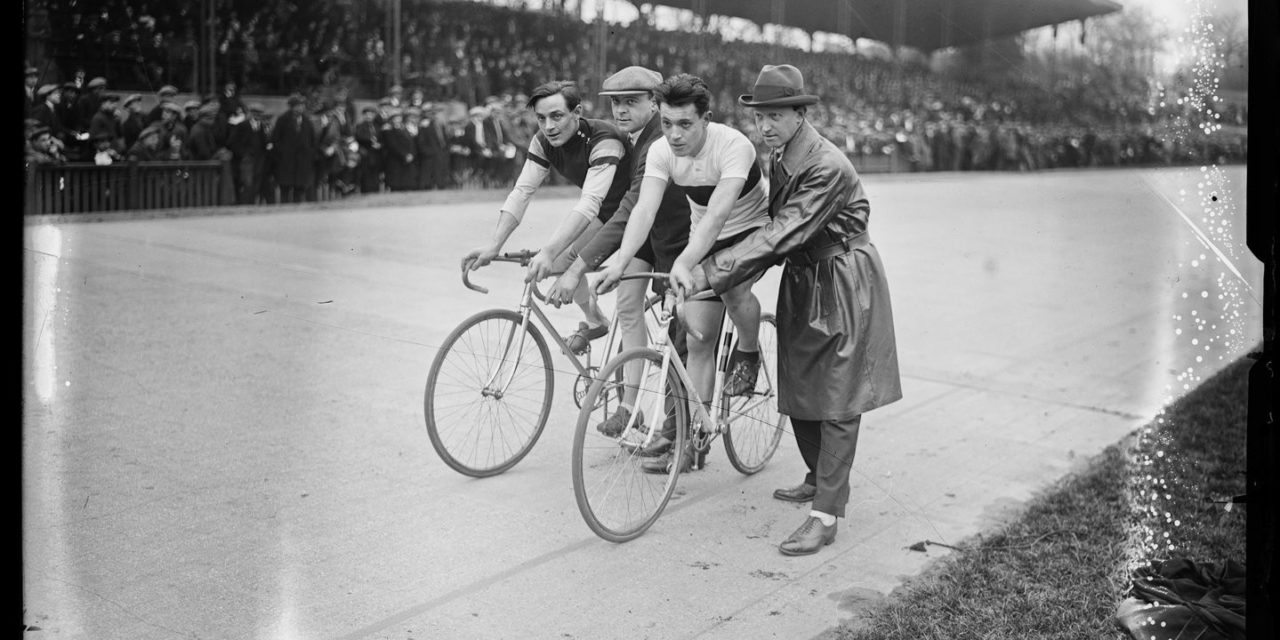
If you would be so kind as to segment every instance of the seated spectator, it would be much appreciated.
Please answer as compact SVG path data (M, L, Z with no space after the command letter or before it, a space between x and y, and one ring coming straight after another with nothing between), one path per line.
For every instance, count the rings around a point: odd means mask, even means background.
M62 164L67 161L57 146L49 128L45 126L37 126L28 137L29 143L25 160L28 165L51 165Z
M140 133L148 124L147 118L142 112L141 95L133 94L125 98L121 105L124 111L121 117L121 132L123 143L123 148L127 150L135 143Z
M167 137L162 126L157 123L149 126L140 133L137 142L126 152L126 159L131 162L151 162L165 159L162 155L162 141Z
M92 140L94 145L94 149L93 162L99 166L105 166L120 162L124 159L120 152L114 146L118 139L112 137L110 133L106 132L99 132L93 136Z
M100 95L99 110L91 117L88 132L95 147L95 154L98 139L104 137L111 143L111 148L118 153L125 149L121 130L121 124L116 114L118 102L118 96L111 94Z

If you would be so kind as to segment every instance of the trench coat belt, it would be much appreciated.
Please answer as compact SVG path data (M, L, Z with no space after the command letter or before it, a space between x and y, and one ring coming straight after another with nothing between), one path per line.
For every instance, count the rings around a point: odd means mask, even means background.
M799 249L787 254L787 264L798 266L807 266L828 258L846 254L856 248L867 246L870 242L869 233L865 232L860 234L846 237L837 242L821 247L813 249Z

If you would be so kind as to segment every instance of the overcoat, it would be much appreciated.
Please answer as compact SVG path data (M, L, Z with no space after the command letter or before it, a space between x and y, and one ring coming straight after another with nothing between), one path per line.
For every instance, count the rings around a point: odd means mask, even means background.
M711 256L702 265L709 284L718 294L786 259L777 300L779 413L803 420L845 420L902 398L888 285L879 254L868 236L869 203L857 174L846 156L805 121L779 157L772 161L770 203L771 222L738 243Z
M299 116L291 111L287 111L279 115L271 132L272 150L271 159L273 163L276 183L282 187L294 187L309 188L315 186L315 160L318 154L318 136L312 119L306 115Z

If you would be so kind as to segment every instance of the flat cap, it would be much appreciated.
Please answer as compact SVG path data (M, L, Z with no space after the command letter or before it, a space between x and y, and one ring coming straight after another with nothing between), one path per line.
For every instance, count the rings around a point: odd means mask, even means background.
M102 77L95 77L87 83L87 87L91 89L98 87L106 87L107 83L106 79Z
M649 93L663 81L662 75L655 71L639 66L630 66L619 71L610 76L602 83L599 95L603 96L645 94Z
M126 107L133 103L141 100L140 94L131 94L122 101L122 106Z
M58 85L54 84L45 84L39 88L36 92L36 96L42 97L47 95L55 91L59 90Z
M202 118L215 117L219 110L219 105L215 102L210 102L199 106L198 111L198 116Z
M31 66L27 66L25 69L25 75L38 75L39 71L37 67Z
M167 100L162 102L161 102L160 106L163 111L171 111L177 114L181 115L183 112L182 108L176 103L172 101Z
M28 140L34 140L42 135L51 133L50 127L45 126L39 126L30 130L28 134Z
M151 135L159 136L163 134L163 129L157 124L153 123L142 130L138 138L140 140Z
M162 96L170 96L178 94L178 89L172 85L164 85L157 90L157 95Z
M192 100L187 100L182 106L183 110L195 109L199 109L201 105L200 101Z

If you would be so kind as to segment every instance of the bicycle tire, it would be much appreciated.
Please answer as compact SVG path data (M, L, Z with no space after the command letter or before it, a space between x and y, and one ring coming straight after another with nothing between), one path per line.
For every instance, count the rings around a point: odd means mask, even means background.
M666 474L649 474L640 467L645 460L653 460L621 446L618 438L605 436L596 431L597 416L590 410L580 410L573 443L572 476L575 497L579 510L590 529L603 539L618 543L629 541L641 535L657 520L674 491L686 451L684 446L688 422L688 404L683 382L670 366L664 383L660 380L662 354L648 347L636 347L625 351L605 364L599 377L588 392L584 407L592 407L595 395L615 393L614 374L636 359L645 365L638 388L637 406L646 416L646 420L653 420L653 410L643 409L663 404L664 419L675 420L676 436L673 446L674 458ZM649 425L659 425L663 422L652 421Z
M776 319L773 314L765 313L761 315L759 337L761 365L753 394L730 398L721 406L721 422L726 425L723 440L726 453L731 465L742 474L750 475L762 470L778 448L784 430L783 425L786 418L778 413L777 402L777 340Z
M520 365L501 394L486 393L486 382L495 376L495 367L501 367L507 341L515 338L522 321L520 313L505 309L493 309L477 313L460 323L443 342L432 363L424 394L424 415L431 444L442 460L454 470L468 476L482 478L499 474L511 468L528 454L544 430L550 411L554 387L554 374L546 341L533 324L526 325L527 337L520 356Z

